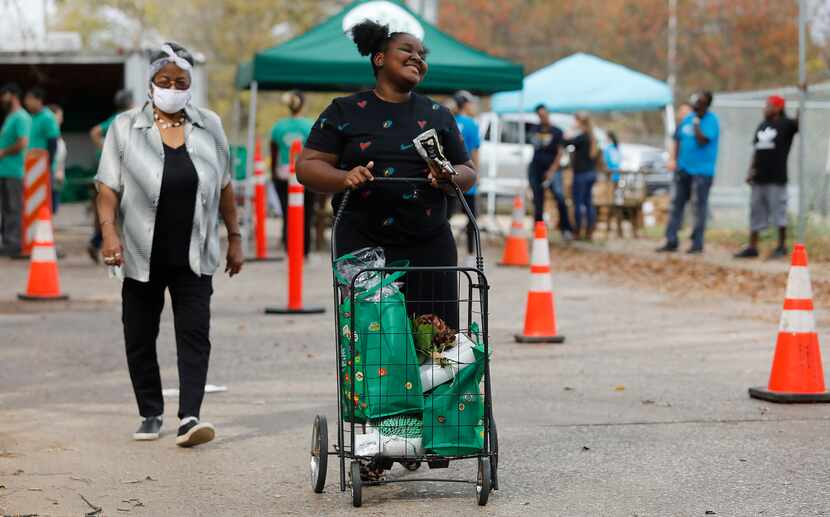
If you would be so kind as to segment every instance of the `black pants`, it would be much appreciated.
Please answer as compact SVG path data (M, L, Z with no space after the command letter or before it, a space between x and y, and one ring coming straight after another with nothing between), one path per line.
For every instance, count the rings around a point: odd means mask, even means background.
M457 249L449 224L433 237L428 240L415 243L411 246L387 246L372 241L344 223L338 227L337 240L337 256L366 247L383 246L387 265L391 265L395 262L406 260L411 267L445 266L452 267L457 266ZM403 279L404 285L402 289L407 301L407 310L410 315L437 314L453 329L459 329L458 294L458 280L456 272L409 272Z
M204 394L211 345L209 338L210 316L210 299L213 292L211 275L196 276L189 268L151 268L150 281L145 283L128 278L124 280L122 291L122 313L128 365L140 415L146 417L162 415L165 410L156 347L165 289L169 289L172 303L177 351L180 394L178 418L194 416L198 418Z
M468 223L466 227L467 247L468 254L471 255L475 252L474 245L475 233L475 229L471 220L468 220ZM475 194L464 194L464 198L470 209L474 218L478 216L477 207L477 199ZM465 213L459 201L452 197L448 202L449 213L450 217L457 212Z
M21 224L23 212L23 180L16 178L0 178L0 237L2 237L2 246L13 251L19 251L21 246L21 239L22 235Z
M311 229L313 221L314 211L315 194L306 188L304 192L304 255L308 256L310 248L311 234ZM287 252L287 231L288 209L288 180L275 179L274 184L278 197L283 215L282 218L282 241L283 247Z

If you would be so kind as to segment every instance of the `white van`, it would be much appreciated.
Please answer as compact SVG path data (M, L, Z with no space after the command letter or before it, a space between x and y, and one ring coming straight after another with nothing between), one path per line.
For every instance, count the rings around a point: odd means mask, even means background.
M513 196L526 190L528 185L527 174L527 167L533 156L533 148L529 138L530 128L540 123L537 113L521 113L498 115L492 112L485 112L476 117L480 128L481 146L479 153L479 192L483 195L489 194ZM568 114L550 113L551 123L567 133L574 125L574 116ZM599 145L604 146L608 141L606 133L602 129L594 128ZM561 166L567 166L570 157L565 153L562 158ZM525 124L524 142L520 144L521 134L521 124Z

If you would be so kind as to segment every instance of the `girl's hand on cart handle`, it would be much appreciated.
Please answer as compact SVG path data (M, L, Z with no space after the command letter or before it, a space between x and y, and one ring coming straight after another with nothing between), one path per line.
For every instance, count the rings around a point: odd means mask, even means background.
M435 188L440 188L447 191L453 191L452 187L446 183L452 181L452 176L446 172L437 164L431 161L427 161L428 169L428 178L431 185Z
M366 166L358 166L348 171L343 180L343 190L350 189L354 190L367 182L373 181L374 177L371 171L374 165L374 161L370 161Z

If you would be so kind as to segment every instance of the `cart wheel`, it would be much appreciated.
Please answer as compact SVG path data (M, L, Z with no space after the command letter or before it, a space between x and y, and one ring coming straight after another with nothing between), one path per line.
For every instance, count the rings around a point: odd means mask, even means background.
M490 421L489 446L491 455L491 474L492 490L499 490L498 475L498 437L496 423L494 418L491 414Z
M491 465L488 457L479 457L478 462L478 471L476 487L476 492L477 502L479 506L485 506L488 501L491 488Z
M354 507L361 507L362 503L362 483L360 469L360 463L356 461L352 461L350 468L351 487L352 495L352 503Z
M312 488L315 493L323 493L327 472L328 447L327 424L326 416L317 415L315 419L312 432L311 445L310 479Z
M401 465L409 471L416 471L420 468L421 464L421 461L413 460L415 461L407 461L401 462Z

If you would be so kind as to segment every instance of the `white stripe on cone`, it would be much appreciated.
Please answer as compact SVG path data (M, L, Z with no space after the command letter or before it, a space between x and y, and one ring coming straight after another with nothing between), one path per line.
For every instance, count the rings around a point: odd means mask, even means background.
M57 261L56 251L54 247L51 243L47 245L37 245L33 246L31 254L31 261L38 263L53 263Z
M794 333L815 333L815 321L813 311L809 310L783 310L780 321L779 332Z
M300 185L295 173L291 173L289 177L289 185Z
M792 266L789 272L786 291L786 299L812 299L812 292L809 271L807 267L803 266Z
M52 228L48 221L36 220L33 225L34 229L34 243L42 245L48 244L52 246L54 239Z
M288 206L298 207L302 207L304 203L304 193L289 193L288 198Z
M547 241L544 239L534 239L532 248L531 263L534 266L550 266L549 250Z
M532 273L531 278L531 283L529 291L537 293L552 293L552 281L551 277L549 273Z

